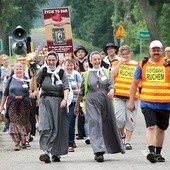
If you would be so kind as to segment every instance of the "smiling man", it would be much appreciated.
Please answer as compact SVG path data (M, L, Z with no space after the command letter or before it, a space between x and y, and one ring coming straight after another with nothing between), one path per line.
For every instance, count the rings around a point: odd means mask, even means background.
M161 162L165 162L165 158L161 154L165 136L165 130L168 128L169 124L170 99L170 78L169 74L170 70L170 67L165 65L165 59L162 57L163 53L163 46L161 42L157 40L155 40L150 43L149 50L150 57L148 61L143 65L141 61L140 65L137 68L135 72L134 77L130 91L130 101L128 107L131 112L135 110L134 100L135 102L135 94L139 83L141 82L142 86L141 95L140 94L142 112L144 116L146 125L146 133L147 143L149 151L147 158L151 163Z

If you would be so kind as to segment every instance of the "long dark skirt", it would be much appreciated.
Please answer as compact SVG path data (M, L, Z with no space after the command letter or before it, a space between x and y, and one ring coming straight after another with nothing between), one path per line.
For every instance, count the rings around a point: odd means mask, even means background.
M16 143L18 143L20 142L24 144L26 141L26 137L31 130L30 117L30 104L28 103L23 103L25 102L18 100L16 100L12 102L11 101L8 111L10 122L9 131L13 141Z
M52 154L57 156L64 155L68 153L69 133L69 124L68 117L67 108L60 108L61 100L61 98L60 98L48 96L40 98L39 113L39 115L40 122L39 123L40 139L39 141L41 150L46 151Z
M102 91L98 91L100 92L91 93L87 96L86 103L86 109L87 117L89 124L89 135L92 148L94 153L101 152L113 154L116 153L125 153L124 147L122 142L118 128L116 124L116 120L112 101L107 97L107 93Z

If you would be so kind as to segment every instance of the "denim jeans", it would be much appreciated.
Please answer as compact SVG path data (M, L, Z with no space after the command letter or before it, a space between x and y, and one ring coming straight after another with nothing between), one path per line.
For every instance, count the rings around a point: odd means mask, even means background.
M69 117L69 146L73 146L75 142L74 143L75 139L75 126L76 114L75 116L74 112L75 104L77 103L71 103L69 106L69 115L68 113Z
M86 138L89 137L89 126L86 114L85 117L85 121L84 128L85 130Z

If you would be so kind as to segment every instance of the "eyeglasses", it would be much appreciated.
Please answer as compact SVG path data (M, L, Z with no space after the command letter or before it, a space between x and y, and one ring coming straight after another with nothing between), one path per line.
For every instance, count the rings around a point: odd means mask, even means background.
M170 53L170 50L166 51L164 51L168 53L169 51Z

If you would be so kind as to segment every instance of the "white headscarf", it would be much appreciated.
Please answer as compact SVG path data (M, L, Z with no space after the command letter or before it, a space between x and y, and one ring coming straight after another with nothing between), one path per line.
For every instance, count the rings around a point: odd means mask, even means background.
M47 65L47 73L51 73L53 75L54 75L54 76L53 76L51 76L52 81L52 85L54 85L54 77L55 76L58 80L57 83L58 84L62 84L62 82L58 74L61 68L60 66L56 67L56 68L53 72Z

